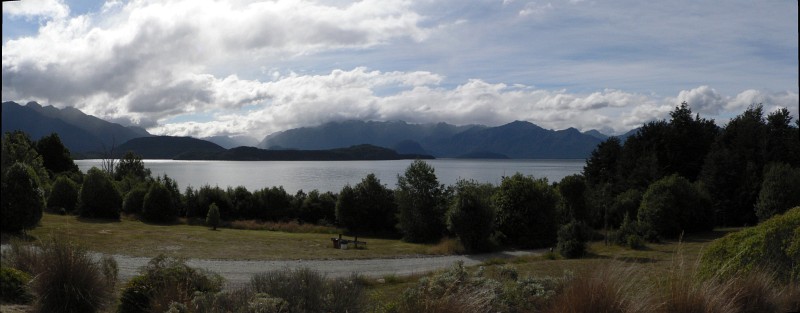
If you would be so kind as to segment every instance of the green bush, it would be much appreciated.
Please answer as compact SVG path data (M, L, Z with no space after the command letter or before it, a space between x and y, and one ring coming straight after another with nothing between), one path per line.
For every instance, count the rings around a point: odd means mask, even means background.
M624 217L619 229L613 232L610 236L610 240L614 243L621 246L625 246L632 249L641 249L645 247L645 241L644 239L646 230L636 220L632 220L627 213Z
M74 211L77 205L79 194L79 185L65 176L59 176L54 182L48 199L47 200L47 207L52 209L57 208L63 208L65 211L70 212Z
M149 312L163 312L169 309L171 304L176 302L190 307L195 292L219 292L222 287L222 279L219 275L192 268L186 265L183 260L168 257L161 255L150 260L147 266L141 270L141 274L132 278L125 286L122 292L117 310L120 313Z
M128 214L140 214L142 211L144 200L148 190L142 187L136 187L128 192L125 196L123 203L122 211Z
M493 192L493 186L489 184L481 184L474 181L469 181L461 180L456 184L454 197L450 209L447 213L447 221L448 229L458 237L465 249L469 252L477 252L489 250L491 245L489 239L494 229L494 210L491 205L491 196Z
M45 205L42 191L40 188L38 180L29 166L21 163L14 163L2 177L1 203L0 214L0 224L3 232L7 232L18 233L35 227L41 219L44 206Z
M643 197L638 214L639 221L643 227L653 232L657 236L671 238L676 238L684 232L692 232L709 230L713 229L713 213L710 198L698 187L692 184L686 179L677 175L671 175L655 182L649 186Z
M359 277L355 275L347 278L327 279L319 272L306 268L301 268L294 270L288 269L271 271L254 275L251 279L250 286L255 293L266 294L273 298L263 300L268 307L274 306L280 308L280 301L275 302L279 299L285 301L288 312L361 312L365 310L365 295L364 288Z
M172 223L177 217L177 209L169 191L164 185L159 182L153 182L143 200L142 207L142 215L143 219L149 222L160 223Z
M395 233L397 221L397 207L394 200L394 192L386 186L381 184L374 174L369 174L359 183L353 187L345 186L340 193L336 206L336 218L340 226L345 228L352 232L361 232L365 231L373 233Z
M30 302L33 298L29 290L28 284L31 280L31 276L19 270L3 266L0 269L0 300L5 303L26 304Z
M756 226L732 233L711 243L701 258L700 271L704 277L728 277L760 270L775 274L779 278L785 281L794 280L795 282L800 281L800 230L800 207L796 207L781 215L777 215Z
M589 238L589 229L584 223L573 220L559 229L557 236L557 250L564 258L578 258L586 254L586 243Z
M122 205L122 199L120 194L113 183L110 176L98 168L94 167L87 172L80 191L79 206L80 216L85 217L96 218L119 219Z

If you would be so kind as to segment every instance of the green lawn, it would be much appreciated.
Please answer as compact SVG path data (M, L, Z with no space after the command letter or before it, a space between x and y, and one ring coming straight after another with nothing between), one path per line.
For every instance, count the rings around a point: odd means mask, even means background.
M39 226L28 233L35 239L44 239L50 236L55 236L80 243L88 249L104 253L122 254L134 256L153 257L162 254L190 258L255 260L302 259L345 259L388 258L411 255L432 254L432 245L412 244L396 240L359 237L359 241L367 241L367 249L349 250L332 249L331 234L294 233L254 230L219 229L214 231L205 226L175 225L154 225L124 218L118 222L80 219L74 216L64 216L45 213Z

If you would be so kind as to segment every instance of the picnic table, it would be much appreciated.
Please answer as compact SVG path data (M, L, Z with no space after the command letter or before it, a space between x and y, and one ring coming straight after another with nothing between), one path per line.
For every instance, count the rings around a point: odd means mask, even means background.
M345 239L342 238L342 234L339 234L338 238L331 238L333 245L334 249L348 249L352 245L353 248L358 249L360 244L363 249L366 246L367 242L362 241L358 241L358 237L356 235L353 240Z

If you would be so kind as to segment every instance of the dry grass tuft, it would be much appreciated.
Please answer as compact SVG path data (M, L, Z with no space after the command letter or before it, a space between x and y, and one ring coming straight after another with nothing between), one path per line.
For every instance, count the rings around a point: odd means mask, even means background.
M440 242L427 249L428 254L439 255L446 255L463 254L465 253L465 249L461 243L456 239L445 237L440 240Z

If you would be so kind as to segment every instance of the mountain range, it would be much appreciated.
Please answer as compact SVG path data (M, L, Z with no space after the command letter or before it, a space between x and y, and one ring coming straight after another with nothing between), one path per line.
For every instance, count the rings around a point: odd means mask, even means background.
M142 128L125 126L103 120L70 107L62 109L30 102L23 106L13 102L3 102L2 107L2 132L22 130L35 140L54 132L58 133L63 143L78 157L97 157L114 146L116 154L131 150L147 158L187 158L196 159L204 156L210 159L247 159L257 155L269 159L281 155L293 155L242 149L226 153L240 146L254 146L269 150L330 150L367 145L395 150L400 155L411 155L456 158L587 158L593 149L608 136L596 130L581 132L573 128L558 131L545 129L529 122L518 121L495 127L476 125L457 126L445 123L425 124L412 124L401 121L359 121L355 120L330 122L318 126L297 128L278 132L268 135L260 142L245 136L232 137L218 136L199 139L184 137L153 136ZM364 148L355 151L390 157L384 151ZM623 140L637 131L632 131L619 137Z

